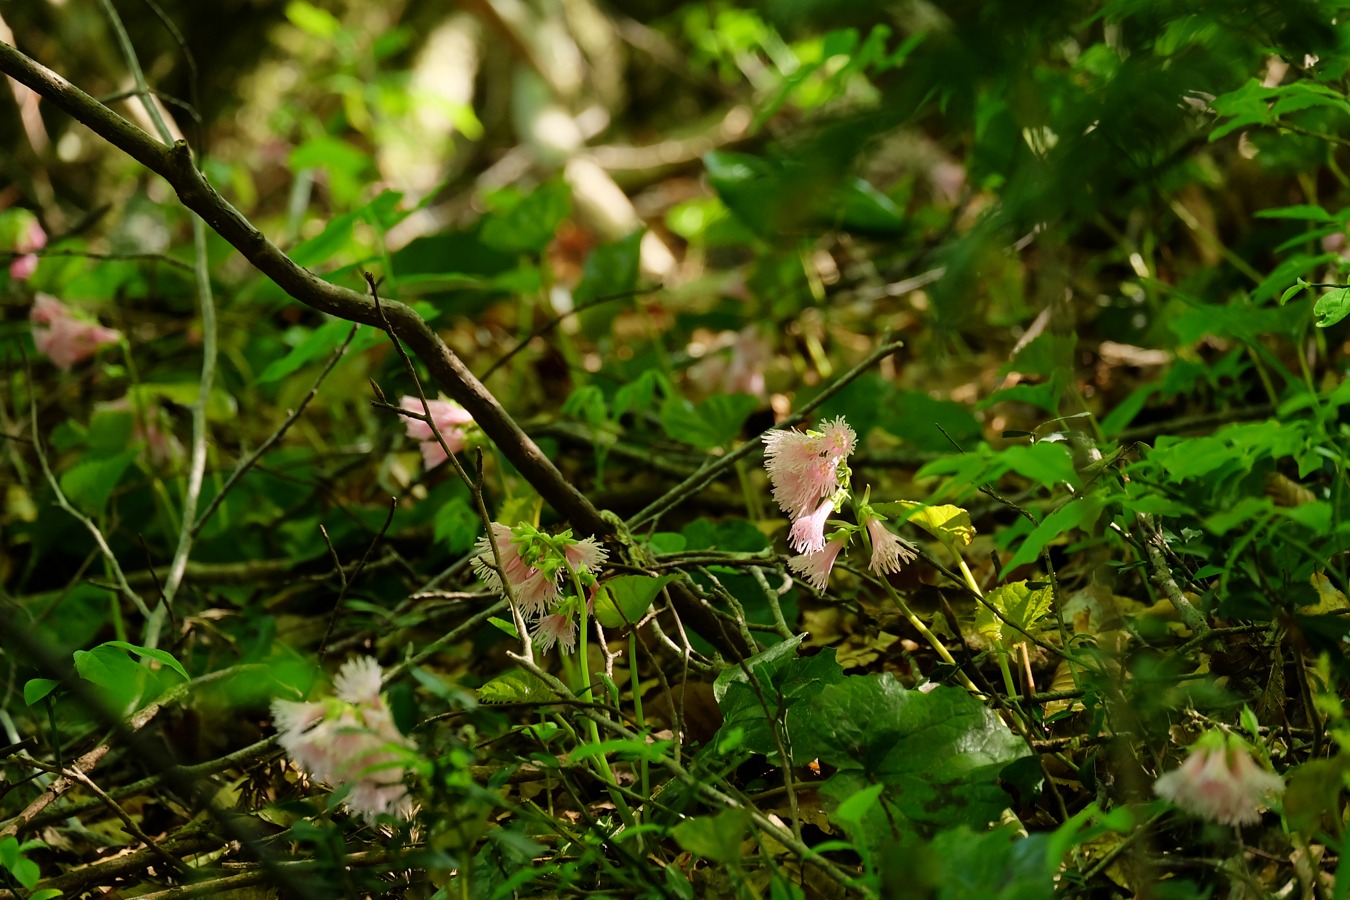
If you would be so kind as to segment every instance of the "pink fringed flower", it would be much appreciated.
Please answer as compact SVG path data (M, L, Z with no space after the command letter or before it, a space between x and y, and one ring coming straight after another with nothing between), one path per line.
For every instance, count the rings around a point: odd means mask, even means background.
M405 410L421 415L427 410L451 452L456 453L463 449L467 442L465 426L473 421L472 416L458 404L448 400L428 400L425 411L421 399L415 396L405 395L400 399L400 406ZM431 469L445 462L448 457L430 424L424 420L405 417L405 428L408 437L419 441L425 468Z
M533 631L533 638L538 649L542 652L548 652L556 643L567 653L574 651L577 635L577 622L574 616L563 613L554 613L540 618Z
M822 549L793 557L788 562L789 569L805 580L820 592L826 589L831 571L837 557L845 544L845 540L831 540L826 542Z
M789 543L795 551L806 553L822 550L826 544L824 531L829 517L834 511L834 503L832 499L826 499L814 512L797 520L793 525L789 534Z
M1258 766L1246 744L1240 738L1216 730L1205 733L1191 748L1190 754L1181 767L1159 777L1154 784L1154 792L1189 813L1221 824L1236 825L1257 823L1260 817L1259 809L1271 795L1282 793L1285 786L1281 777Z
M563 553L574 570L585 572L595 572L600 570L607 558L607 551L593 538L587 538L568 545Z
M521 615L528 619L543 617L561 596L559 582L566 577L566 569L561 567L549 573L531 566L522 556L513 529L499 523L492 523L492 541L496 543L504 572L517 601ZM575 572L594 573L600 569L607 558L607 551L591 537L581 541L568 541L562 553ZM490 540L485 536L479 538L475 545L476 554L470 565L488 589L505 594L496 566Z
M38 265L39 258L35 251L43 249L47 242L47 235L41 226L35 219L28 224L26 237L18 241L14 249L20 254L11 263L9 270L11 278L18 281L26 280L34 274Z
M871 570L878 574L894 573L900 571L903 565L917 558L916 547L889 531L881 520L874 516L867 518L866 525L872 547L870 566Z
M411 817L412 805L403 782L406 757L415 745L399 732L380 693L383 672L374 658L360 657L345 662L334 683L335 698L305 703L275 699L271 706L280 744L296 765L318 781L350 788L344 801L351 810L372 822L381 813Z
M38 293L30 313L35 344L39 352L49 357L58 368L68 370L78 363L93 356L100 346L117 343L121 340L120 332L74 317L66 306L52 296Z
M765 435L765 464L773 490L774 499L791 518L796 519L809 515L821 500L834 494L838 486L838 467L852 452L856 443L856 434L841 416L825 425L821 431L774 430Z

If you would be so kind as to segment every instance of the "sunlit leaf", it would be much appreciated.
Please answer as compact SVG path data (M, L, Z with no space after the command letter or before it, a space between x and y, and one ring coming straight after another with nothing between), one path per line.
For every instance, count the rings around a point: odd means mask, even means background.
M986 594L983 602L976 607L976 626L978 631L991 641L1008 649L1027 640L1027 634L1036 635L1040 629L1039 622L1050 613L1053 602L1053 591L1051 587L1031 588L1026 580L999 586ZM996 616L992 610L998 610L1004 617Z

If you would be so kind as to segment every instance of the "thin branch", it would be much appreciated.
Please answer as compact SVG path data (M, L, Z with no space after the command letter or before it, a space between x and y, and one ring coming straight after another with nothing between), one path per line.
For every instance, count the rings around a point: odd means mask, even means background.
M168 182L185 206L197 214L257 268L293 298L314 309L350 321L382 328L385 315L392 329L427 366L438 386L468 411L478 425L537 492L584 536L612 535L613 528L578 488L569 482L424 320L403 303L383 301L383 316L371 297L331 284L296 264L218 193L197 168L187 144L181 141L167 147L57 74L5 43L0 41L0 71L44 97Z
M37 403L31 394L33 382L30 369L28 376L31 423L34 449L45 478L54 495L59 506L83 525L90 533L99 551L111 570L120 594L129 601L148 620L151 616L151 612L141 597L130 587L119 563L98 526L70 503L51 469L46 453L38 436Z
M323 382L346 353L360 326L354 324L344 341L331 357L309 392L273 433L255 450L239 462L211 502L192 527L192 537L196 537L233 487L287 432L303 413L307 406L316 396Z

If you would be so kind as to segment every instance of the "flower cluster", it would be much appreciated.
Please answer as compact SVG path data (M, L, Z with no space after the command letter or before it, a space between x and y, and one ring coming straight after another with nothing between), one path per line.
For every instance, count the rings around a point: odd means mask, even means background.
M404 761L414 745L399 731L380 692L383 672L374 658L358 657L345 662L334 682L335 697L313 702L273 701L272 712L281 745L292 760L313 779L337 786L351 787L344 802L353 811L373 822L378 815L391 813L409 819L413 806L403 783Z
M565 582L574 572L583 583L595 584L595 575L607 560L607 551L592 538L576 541L568 531L558 535L548 535L523 522L514 528L493 522L491 535L478 538L472 565L479 578L490 590L505 594L502 579L504 575L523 619L536 622L532 633L540 649L546 651L556 644L570 652L575 645L577 634L577 617L571 613L564 592ZM493 543L502 563L499 574L493 550Z
M1236 825L1257 823L1260 817L1259 810L1271 796L1282 793L1285 786L1281 777L1260 767L1255 761L1247 744L1239 737L1212 729L1190 747L1191 753L1181 767L1159 777L1154 784L1154 792L1189 813L1221 824Z
M825 589L833 565L853 534L865 528L872 548L870 568L879 575L897 572L903 564L915 558L915 548L886 529L883 518L864 502L858 510L861 527L846 525L838 529L827 539L826 530L831 515L849 498L851 473L845 462L856 446L856 434L840 416L816 431L774 430L765 436L765 464L777 503L793 520L788 539L790 546L800 554L789 561L789 569L821 591Z
M55 365L64 370L68 370L78 363L92 356L102 345L118 343L121 339L120 332L74 316L66 305L46 294L38 294L30 313L34 341L39 352L49 357Z
M419 442L425 468L429 470L443 464L448 458L445 447L456 454L466 446L468 439L466 426L473 422L472 416L458 404L447 400L428 400L425 411L420 397L405 395L400 400L401 408L421 416L428 410L431 418L445 443L443 447L431 425L422 419L405 417L406 436Z

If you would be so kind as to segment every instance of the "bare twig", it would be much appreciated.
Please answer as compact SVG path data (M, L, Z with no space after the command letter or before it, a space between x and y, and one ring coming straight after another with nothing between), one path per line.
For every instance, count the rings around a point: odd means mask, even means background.
M567 480L424 320L403 303L384 301L382 314L372 299L357 292L330 284L294 262L223 198L198 169L185 141L167 147L63 78L7 44L0 41L0 71L41 95L168 182L185 206L197 214L259 270L295 299L317 310L343 319L384 328L386 317L390 327L427 366L438 386L467 410L477 424L541 496L583 535L607 536L613 530L587 498Z
M354 324L344 341L331 357L309 392L279 426L257 449L241 460L204 511L197 519L192 528L191 534L195 538L234 486L287 432L303 413L307 406L316 396L322 384L347 351L360 326Z

